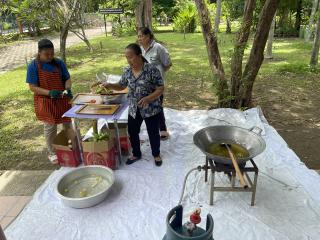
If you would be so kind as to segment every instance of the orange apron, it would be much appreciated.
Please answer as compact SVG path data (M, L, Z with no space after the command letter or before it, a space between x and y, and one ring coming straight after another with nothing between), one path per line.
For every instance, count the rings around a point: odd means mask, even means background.
M70 102L69 104L70 99L66 97L56 98L52 98L48 96L39 95L35 94L34 97L34 102L35 112L37 119L46 123L55 124L70 122L70 118L63 118L62 115L71 108ZM47 90L57 90L62 91L66 89L64 85L61 76L60 71L57 67L54 72L50 72L42 70L41 64L37 62L37 66L39 82L39 87L43 88Z

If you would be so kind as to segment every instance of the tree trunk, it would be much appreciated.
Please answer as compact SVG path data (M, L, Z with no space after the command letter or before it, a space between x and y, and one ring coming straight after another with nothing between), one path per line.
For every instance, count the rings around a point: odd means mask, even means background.
M144 8L144 0L140 0L135 9L136 26L137 33L139 29L140 28L144 26L144 20L143 16Z
M260 14L260 17L253 43L249 58L242 76L242 82L240 90L241 97L241 101L238 107L250 107L252 102L252 95L253 85L255 80L264 58L264 55L263 55L270 28L278 5L280 0L266 0L266 1Z
M309 19L309 23L305 31L305 41L309 41L311 40L312 28L312 27L314 23L314 19L316 12L318 8L319 0L314 0L313 3L311 14Z
M228 107L229 103L227 100L230 95L227 82L224 71L219 51L218 46L216 35L212 27L207 6L204 0L195 0L198 11L202 29L203 35L206 45L209 58L209 62L211 70L216 77L218 81L217 91L218 99L218 107Z
M82 36L83 34L83 40L86 44L88 48L91 53L93 52L93 48L88 38L87 37L83 26L81 26Z
M219 28L221 15L222 4L222 0L217 0L216 5L216 11L215 22L214 29L215 33L218 33L219 32Z
M315 67L318 63L319 48L320 42L320 17L318 17L317 22L316 31L313 45L311 57L310 64L311 66Z
M226 25L227 23L226 28L226 34L231 34L232 33L231 26L231 22L228 16L226 19Z
M300 34L301 18L302 2L302 1L303 0L297 0L297 5L296 16L295 27L296 31L296 35L298 38Z
M233 55L231 61L231 97L232 95L231 104L232 107L237 107L240 100L239 91L241 83L242 73L242 63L245 49L248 41L253 20L253 14L256 4L256 0L248 0L245 5L244 12L244 16L239 30L236 36L236 40Z
M20 17L17 15L16 16L16 21L19 31L20 34L23 34L23 27L21 23Z
M83 41L84 41L88 48L88 49L91 53L93 52L93 48L88 38L87 37L83 26L80 25L79 28L81 29L75 30L71 30L70 28L70 31L74 33L77 36Z
M145 27L149 27L147 28L152 29L152 0L145 0L144 15L144 21Z
M68 34L68 27L64 26L60 31L60 51L61 57L65 64L67 63L66 58L66 42Z
M36 36L40 36L41 34L41 30L39 26L39 23L36 23L34 24L35 28Z
M152 27L152 0L140 0L135 9L136 26L137 32L140 27L147 27L151 29Z
M32 27L32 24L30 23L28 23L28 30L29 36L33 37L34 35Z
M275 18L274 16L270 29L268 39L266 51L266 55L265 58L267 59L271 59L273 58L272 53L272 49L274 36L275 26Z
M286 33L285 28L286 30L286 25L289 21L289 15L290 11L287 7L286 9L284 9L282 13L278 15L280 15L278 26L279 30L279 35L283 37L285 37Z

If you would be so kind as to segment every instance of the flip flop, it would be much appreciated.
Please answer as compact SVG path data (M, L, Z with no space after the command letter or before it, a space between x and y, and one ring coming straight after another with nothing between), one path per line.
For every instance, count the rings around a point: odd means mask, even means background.
M155 165L159 167L161 166L163 162L162 163L162 159L159 155L159 157L155 157L154 159L155 161ZM156 158L159 158L157 161Z
M141 155L140 157L136 157L132 156L133 157L128 158L126 162L127 165L130 165L136 162L141 159ZM133 158L135 159L132 159Z
M169 134L167 131L160 131L160 139L163 141L168 139L170 135Z

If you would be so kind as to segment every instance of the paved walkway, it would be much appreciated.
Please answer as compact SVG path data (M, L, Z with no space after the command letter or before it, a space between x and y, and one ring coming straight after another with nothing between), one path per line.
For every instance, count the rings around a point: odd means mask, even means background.
M32 58L34 57L37 52L37 40L30 40L16 45L12 45L0 49L0 54L1 58L0 65L0 73L2 73L13 69L19 67L23 65ZM88 39L104 34L104 28L95 28L93 29L87 29L86 32ZM72 33L69 33L67 40L67 47L82 42L82 40ZM55 36L52 40L54 44L56 49L59 49L60 43L59 36ZM111 32L111 27L108 27L108 32Z
M51 170L43 170L41 171L4 171L0 172L0 224L3 230L17 217L31 199L35 191L36 191L52 172ZM0 237L1 240L1 234Z

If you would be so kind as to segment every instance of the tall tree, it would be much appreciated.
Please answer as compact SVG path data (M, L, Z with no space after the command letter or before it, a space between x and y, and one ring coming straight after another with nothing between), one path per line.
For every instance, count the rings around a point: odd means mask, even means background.
M219 28L221 16L222 6L222 0L217 0L216 3L216 12L215 19L214 30L217 34L219 32Z
M218 107L232 107L234 108L247 107L251 106L253 85L264 58L264 51L267 40L270 27L280 0L266 0L260 13L260 17L249 57L245 66L244 71L242 71L242 62L245 48L246 48L252 25L253 13L256 1L254 0L247 0L245 6L243 19L238 33L237 34L231 64L231 73L230 88L229 88L221 59L217 42L217 37L215 32L211 28L210 18L207 6L204 0L194 0L198 9L199 16L201 23L203 34L207 48L210 66L218 81Z
M296 13L295 30L296 28L296 36L299 37L300 33L300 29L302 17L302 0L297 0Z
M318 64L319 47L320 45L320 16L318 16L316 28L316 31L314 39L312 51L311 56L310 65L314 67Z
M90 42L87 37L85 32L85 28L84 24L85 20L84 18L85 10L88 6L87 3L89 2L85 0L81 0L78 5L77 11L76 11L74 15L73 20L70 25L71 25L70 30L72 32L77 36L83 41L84 41L88 48L90 52L93 52L93 48Z
M151 29L152 27L152 0L139 0L139 1L136 6L135 10L136 22L136 26L137 30L142 27L147 27Z
M319 2L319 0L314 0L313 2L311 14L309 19L309 23L306 29L305 34L305 41L310 41L311 39L312 27L314 23L314 20L316 12L318 8Z
M270 28L267 44L266 50L266 54L265 58L268 59L272 59L273 57L272 52L274 36L275 28L275 17L274 17Z
M81 39L86 43L90 51L92 50L90 43L85 34L84 28L83 24L84 24L83 18L84 10L86 7L87 0L49 0L45 1L37 0L40 2L43 9L49 9L49 13L46 16L51 26L60 31L60 51L61 57L66 63L66 42L69 31L73 32Z
M23 28L22 23L23 23L27 24L28 28L28 32L31 36L35 34L40 36L40 25L41 23L44 10L39 7L39 0L7 0L6 3L7 10L14 14L16 18L17 25L21 34L23 33Z
M66 64L66 42L67 38L71 25L72 19L75 15L78 8L79 8L80 0L50 0L46 2L50 5L51 18L49 18L51 22L51 24L55 25L59 30L60 32L60 51L61 57Z

